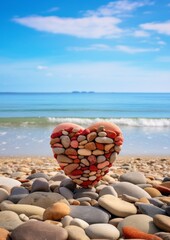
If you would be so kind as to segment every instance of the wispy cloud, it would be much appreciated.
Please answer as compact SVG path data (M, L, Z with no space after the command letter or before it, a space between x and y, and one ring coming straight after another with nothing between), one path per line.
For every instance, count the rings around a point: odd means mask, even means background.
M137 9L144 6L151 5L153 4L153 1L146 0L140 1L135 1L123 0L119 0L117 1L112 1L107 4L100 7L95 11L92 11L90 10L85 13L86 15L91 16L95 15L98 16L111 16L118 15L127 14L131 13Z
M146 31L142 30L137 30L135 31L131 34L135 37L149 37L150 35L151 34Z
M102 38L111 38L118 37L123 32L121 28L118 27L118 25L121 21L120 19L113 17L95 17L73 18L62 18L53 16L49 17L35 16L27 16L29 17L18 18L14 18L13 21L22 25L35 29L35 30L48 32L56 34L65 34L83 38L95 38L93 39Z
M68 50L77 51L118 51L123 52L127 54L135 54L151 52L155 52L159 51L159 48L140 48L132 47L125 45L121 45L111 46L104 44L95 44L85 47L69 47Z
M42 65L38 65L37 68L39 70L47 70L49 68L46 66Z
M151 52L155 52L159 51L159 48L139 48L131 47L124 45L118 45L117 47L116 45L116 50L130 54L142 53Z
M170 35L170 21L165 21L167 22L157 23L149 23L141 24L140 27L145 30L154 31L160 34Z

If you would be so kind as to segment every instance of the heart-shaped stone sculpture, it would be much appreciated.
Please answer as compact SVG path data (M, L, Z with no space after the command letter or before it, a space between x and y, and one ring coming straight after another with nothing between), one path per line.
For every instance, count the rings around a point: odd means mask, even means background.
M90 188L97 184L101 180L104 175L108 173L109 169L112 165L120 151L123 143L123 138L122 133L120 129L117 125L107 122L98 122L92 125L85 129L78 125L71 123L64 123L57 125L52 134L50 143L54 154L54 156L57 160L60 166L64 171L66 175L70 177L75 183L85 188Z

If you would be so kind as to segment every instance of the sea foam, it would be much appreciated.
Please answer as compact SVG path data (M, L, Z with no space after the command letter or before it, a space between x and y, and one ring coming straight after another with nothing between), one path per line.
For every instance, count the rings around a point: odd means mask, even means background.
M55 123L57 124L65 122L71 122L76 124L81 125L85 127L89 126L89 125L99 121L107 121L122 126L141 127L170 127L170 119L165 119L167 118L161 119L142 118L93 118L95 119L89 118L61 118L49 117L48 120L51 123Z

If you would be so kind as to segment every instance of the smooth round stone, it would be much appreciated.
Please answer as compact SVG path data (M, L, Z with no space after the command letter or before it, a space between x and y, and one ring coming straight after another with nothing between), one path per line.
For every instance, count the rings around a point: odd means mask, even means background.
M60 140L61 138L61 142L64 147L64 148L68 148L70 146L70 142L71 142L69 137L67 136L61 136Z
M67 230L68 234L68 239L71 240L90 240L90 238L88 237L83 229L77 226L69 225L71 226L66 226L65 229Z
M140 211L140 212L149 216L153 218L156 214L161 214L165 215L165 213L166 215L165 210L162 209L151 204L143 203L145 204L140 203L136 203L136 205Z
M8 199L9 194L5 189L1 188L0 189L0 203L5 200Z
M143 173L139 172L128 172L123 174L119 177L119 181L122 182L129 182L135 184L144 184L146 183L146 179Z
M60 186L61 187L65 187L71 190L72 192L76 187L76 183L74 182L69 178L66 178L62 180Z
M55 203L51 206L47 208L44 212L43 216L43 220L59 220L70 213L70 208L67 204L60 202L56 203Z
M41 191L45 192L49 192L50 190L49 184L47 180L44 178L37 178L39 179L35 179L32 185L31 192Z
M27 177L27 179L31 180L37 178L46 178L44 179L49 180L49 178L47 174L43 173L39 173L41 172L37 173L34 173Z
M0 185L4 185L10 187L11 188L16 186L20 186L21 184L22 183L14 179L6 177L0 177Z
M26 215L27 216L36 215L43 216L43 214L45 210L44 208L36 206L23 204L10 204L6 202L2 202L4 203L1 203L1 209L2 211L7 210L12 211L18 214L22 214L22 213Z
M98 204L105 209L116 216L121 217L125 217L130 215L138 213L137 212L137 208L132 204L116 197L108 194L109 195L104 195L98 199Z
M160 232L156 233L156 237L157 236L161 238L163 239L161 240L170 240L170 233L163 232Z
M146 233L153 234L157 232L159 232L159 230L155 225L153 222L153 218L147 215L143 214L135 214L137 215L132 215L125 218L119 223L117 227L121 234L122 236L122 227L126 226L130 226L142 231Z
M29 192L26 188L22 187L13 187L11 190L11 195L25 194L29 194Z
M67 199L73 199L73 192L67 188L65 187L60 187L59 189L59 193L64 197Z
M160 191L155 188L151 187L147 187L143 189L150 195L150 196L154 198L154 197L158 197L162 195Z
M57 173L53 176L50 178L50 180L55 181L62 181L66 179L68 179L68 177L64 174L62 174L58 172L59 173Z
M9 200L14 203L17 203L22 199L29 195L30 194L14 194L16 195L11 195L8 197L8 201Z
M58 193L46 192L36 192L29 194L29 195L22 199L17 203L22 204L27 204L41 207L46 209L54 203L59 202L57 201L64 202L67 204L68 204L68 202L63 196Z
M17 227L23 223L20 219L18 215L17 213L16 215L16 213L12 211L7 211L8 210L4 211L0 211L0 227L3 228L4 228L9 231L12 231Z
M162 230L168 232L170 232L170 217L168 216L163 215L159 214L158 214L154 216L153 221L156 226Z
M100 239L104 238L110 240L117 240L119 238L120 234L116 227L110 224L91 224L90 226L85 229L86 234L90 237L90 239L94 238L95 240L96 238Z
M99 197L100 197L107 194L114 195L112 196L118 197L117 193L112 186L107 186L103 188L99 193Z
M151 198L150 197L149 202L155 206L159 207L160 209L164 204L164 203L158 199L154 198Z
M63 227L65 227L71 224L69 223L74 219L69 215L67 215L61 219L61 224L62 222Z
M0 228L0 239L3 240L10 240L10 236L9 238L10 232L9 231L3 228Z
M71 209L70 216L74 218L79 218L85 221L90 224L97 223L108 223L109 219L109 214L108 214L104 211L98 208L97 208L90 206L75 206L71 205L70 208Z
M170 206L167 206L165 209L166 214L169 216L170 216Z
M132 203L134 203L138 201L139 201L139 199L128 195L127 194L123 194L121 197L122 200Z
M113 186L113 187L117 193L119 195L128 194L126 195L132 196L138 198L146 197L147 198L151 198L151 196L145 191L141 188L134 184L127 182L119 182L111 185Z
M106 137L96 137L95 140L97 143L108 144L109 144L113 143L113 139Z
M25 222L29 221L29 216L28 218L25 214L21 213L23 214L19 214L19 218L20 216L21 221Z
M78 218L75 218L71 220L70 225L74 225L82 228L83 229L87 228L89 225L88 223L83 220Z
M90 192L84 191L86 192L78 192L74 194L74 197L75 199L84 197L88 197L92 199L97 199L98 198L98 194L95 192Z
M48 240L67 240L68 238L68 234L66 230L61 227L47 223L46 223L39 221L30 221L23 224L12 231L11 238L12 236L12 240L43 240L41 239Z

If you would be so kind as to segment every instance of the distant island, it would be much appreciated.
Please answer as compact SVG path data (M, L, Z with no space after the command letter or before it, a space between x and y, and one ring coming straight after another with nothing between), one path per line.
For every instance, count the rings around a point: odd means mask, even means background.
M96 93L93 91L72 91L72 93Z

